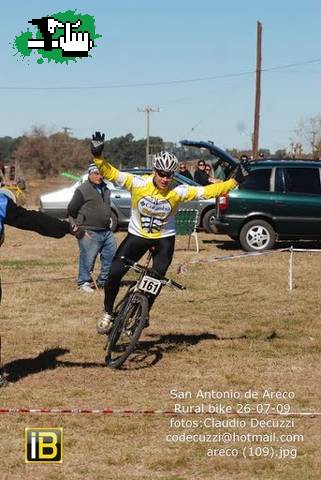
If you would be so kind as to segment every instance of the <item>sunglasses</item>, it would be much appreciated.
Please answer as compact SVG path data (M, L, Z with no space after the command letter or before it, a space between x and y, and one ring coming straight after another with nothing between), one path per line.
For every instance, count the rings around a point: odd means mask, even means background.
M172 178L174 176L174 172L166 172L162 170L155 170L158 175L162 178Z
M203 163L197 165L200 167L205 167L205 164L201 164Z

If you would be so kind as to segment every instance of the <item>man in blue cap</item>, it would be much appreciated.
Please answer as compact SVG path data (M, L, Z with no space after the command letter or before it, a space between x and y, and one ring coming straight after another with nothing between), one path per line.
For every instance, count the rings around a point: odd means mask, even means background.
M78 240L79 250L79 270L77 283L78 287L81 291L89 294L94 292L92 274L97 256L100 253L100 261L101 265L96 284L98 288L103 288L109 273L113 257L116 251L116 242L113 234L110 229L111 208L110 199L110 192L97 166L93 163L88 166L88 179L75 190L73 197L69 203L67 211L69 216L74 224L81 226L85 232L84 238Z

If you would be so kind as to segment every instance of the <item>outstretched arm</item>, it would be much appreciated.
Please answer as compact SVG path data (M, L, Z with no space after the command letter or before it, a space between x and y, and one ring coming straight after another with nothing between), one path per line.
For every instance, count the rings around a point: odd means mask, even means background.
M61 238L69 233L73 235L77 238L82 238L84 231L76 225L73 225L66 221L62 221L41 212L26 209L20 206L18 206L10 199L8 199L6 214L4 219L4 223L19 229L33 231L45 236L56 238Z
M233 179L229 179L228 181L211 184L203 187L193 187L186 185L181 185L175 188L175 190L178 194L182 202L187 202L196 199L206 199L215 198L228 192L232 189L239 184Z
M242 183L247 177L249 173L249 166L248 162L241 162L237 166L233 173L233 177L226 181L212 184L204 187L189 187L185 185L180 186L175 189L179 196L181 201L189 201L195 199L206 199L215 198L219 196L227 193L238 185Z
M6 218L4 219L4 223L20 229L34 231L42 235L57 238L61 238L70 232L69 222L65 221L61 221L55 218L38 211L28 210L20 206L18 206L9 198L7 206Z

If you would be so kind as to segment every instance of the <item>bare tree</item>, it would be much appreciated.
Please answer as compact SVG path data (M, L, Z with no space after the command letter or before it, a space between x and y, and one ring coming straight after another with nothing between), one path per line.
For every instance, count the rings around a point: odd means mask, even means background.
M31 171L42 178L58 175L61 171L67 169L80 170L85 169L90 159L88 142L71 137L62 133L55 133L48 136L43 128L39 127L33 127L30 133L24 135L20 144L14 154L14 159L20 162L22 168L26 171Z
M298 124L298 127L295 131L296 135L301 141L303 145L306 145L313 158L321 158L321 114L316 116L305 119L301 119ZM294 145L300 145L300 142L293 142Z

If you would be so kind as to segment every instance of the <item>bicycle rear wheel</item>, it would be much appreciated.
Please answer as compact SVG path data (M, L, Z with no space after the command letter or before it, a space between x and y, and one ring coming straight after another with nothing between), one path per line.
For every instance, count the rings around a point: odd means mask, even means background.
M128 297L127 301L122 305L114 321L114 324L109 335L109 342L107 346L106 363L109 368L119 368L134 350L145 325L148 314L149 307L148 300L144 294L136 293L132 296Z

